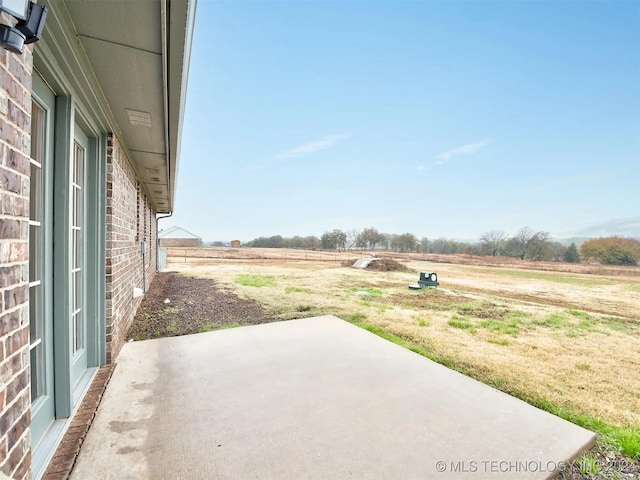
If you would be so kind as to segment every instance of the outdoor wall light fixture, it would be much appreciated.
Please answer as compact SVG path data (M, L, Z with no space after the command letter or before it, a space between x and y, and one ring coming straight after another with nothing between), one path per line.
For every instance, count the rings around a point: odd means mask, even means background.
M47 8L33 3L28 0L0 0L0 10L5 12L17 19L17 24L13 27L8 25L0 24L0 45L4 48L14 53L23 54L23 45L38 41L41 37L48 10Z

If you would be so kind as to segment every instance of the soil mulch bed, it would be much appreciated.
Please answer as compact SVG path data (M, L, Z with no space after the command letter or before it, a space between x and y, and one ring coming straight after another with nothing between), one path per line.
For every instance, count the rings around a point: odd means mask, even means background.
M268 316L260 304L252 300L242 299L232 292L221 287L212 279L196 278L181 275L174 272L157 273L141 305L127 334L127 339L140 340L199 333L224 328L273 322L281 319Z

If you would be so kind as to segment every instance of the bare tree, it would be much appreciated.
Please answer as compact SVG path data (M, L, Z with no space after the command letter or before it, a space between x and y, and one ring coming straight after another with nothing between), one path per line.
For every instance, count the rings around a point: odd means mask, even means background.
M497 256L501 249L507 237L505 233L501 231L494 230L487 232L480 237L481 242L484 248L489 254L493 256Z
M354 248L359 245L358 244L358 240L360 236L361 235L359 231L355 229L352 229L345 232L346 236L346 244L345 242L346 249L350 249Z
M513 238L514 242L513 241L516 255L522 260L525 258L529 244L534 235L533 231L527 226L525 226L519 230Z

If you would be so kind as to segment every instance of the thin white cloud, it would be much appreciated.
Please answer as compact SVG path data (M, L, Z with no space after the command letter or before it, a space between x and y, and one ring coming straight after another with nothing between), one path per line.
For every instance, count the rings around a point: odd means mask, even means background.
M640 239L640 216L632 217L618 218L584 227L576 232L577 235L596 237L597 236L605 236L616 235L632 237Z
M582 185L602 180L610 176L610 174L605 172L596 172L591 174L578 175L544 183L530 188L530 191L536 192L567 187L573 185Z
M315 153L330 148L338 143L351 137L352 133L348 132L348 133L335 134L326 136L309 142L303 143L281 153L276 155L274 158L279 159L291 159Z
M476 142L472 143L461 146L442 153L437 156L437 159L442 161L436 163L440 164L451 159L452 158L457 156L473 154L485 146L489 144L489 140L483 140Z

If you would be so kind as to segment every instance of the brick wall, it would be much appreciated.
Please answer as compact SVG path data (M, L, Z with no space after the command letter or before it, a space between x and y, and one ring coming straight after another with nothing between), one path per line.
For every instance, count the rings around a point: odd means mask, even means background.
M145 292L156 272L156 221L155 214L143 190L138 184L135 173L116 137L110 134L107 147L107 218L106 261L106 320L107 362L112 363L126 339L126 333L131 324L142 297L133 298L133 288L143 288L143 261L140 242L144 240L147 244L145 259L146 281Z
M30 422L30 400L28 282L28 244L30 147L32 47L25 47L24 55L17 55L0 48L0 471L14 479L28 478L31 463L29 426ZM1 23L10 24L10 19L3 15Z

